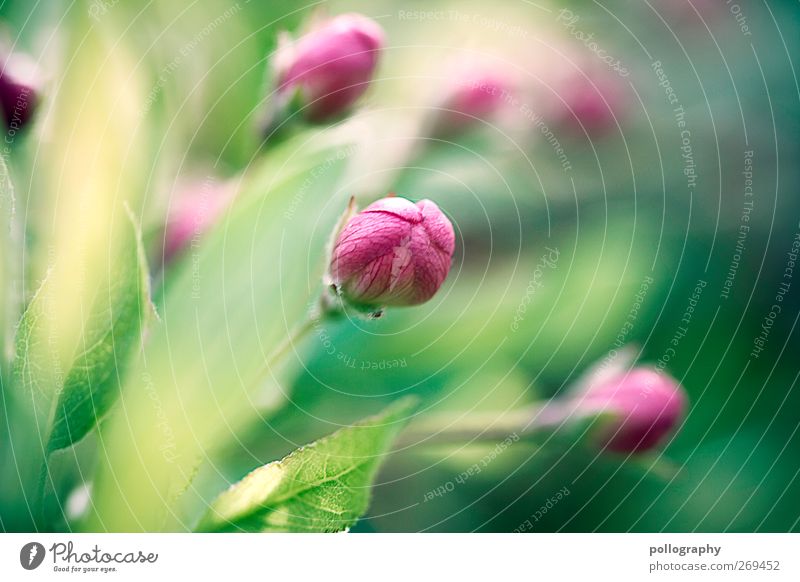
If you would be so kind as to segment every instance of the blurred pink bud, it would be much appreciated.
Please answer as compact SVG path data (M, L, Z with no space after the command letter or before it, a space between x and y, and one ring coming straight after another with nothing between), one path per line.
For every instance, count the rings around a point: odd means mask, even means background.
M650 13L655 23L661 24L659 17L663 18L669 25L689 26L699 28L712 23L719 17L725 4L716 0L663 0L653 4L653 10L658 14Z
M287 43L279 49L276 60L278 95L289 101L296 93L299 97L303 116L312 122L321 122L342 114L367 90L376 68L380 51L384 43L383 29L374 21L360 14L344 14L325 21L296 41Z
M591 135L601 134L616 126L616 119L622 116L627 105L627 100L623 91L621 79L610 71L578 70L560 80L554 87L556 93L554 107L556 108L555 115L561 125L580 133L584 130Z
M38 68L32 58L27 55L17 53L7 57L0 72L0 104L7 129L16 131L23 128L29 121L33 115L38 104L40 79Z
M170 210L164 234L163 258L166 263L191 245L199 242L200 238L210 227L214 225L233 199L234 192L228 183L217 183L212 177L204 180L191 180L179 186L174 194L170 203Z
M505 104L510 94L512 84L506 76L494 71L473 71L457 75L461 80L450 88L441 106L443 110L441 116L437 121L435 133L450 133L462 131L479 120L487 120L494 116Z
M453 228L449 220L433 202L425 199L415 203L401 197L388 197L377 201L350 219L338 237L332 253L329 274L334 287L347 301L358 306L372 307L417 305L428 301L442 285L450 269L455 239Z
M615 419L598 435L602 444L610 450L627 453L644 451L654 447L682 421L687 404L687 398L684 390L676 380L652 368L640 367L603 380L597 385L589 387L577 400L577 406L584 411L606 412L615 415Z

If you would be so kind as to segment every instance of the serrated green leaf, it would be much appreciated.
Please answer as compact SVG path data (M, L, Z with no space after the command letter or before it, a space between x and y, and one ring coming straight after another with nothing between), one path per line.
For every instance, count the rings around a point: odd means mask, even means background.
M147 316L151 311L149 273L141 238L141 230L130 214L131 228L119 262L113 266L106 297L99 298L103 309L94 313L88 323L83 342L84 350L75 358L55 408L47 449L48 453L70 446L85 436L105 414L117 399L121 382L121 373L131 352L141 341L143 327Z
M13 333L12 326L16 319L15 314L17 306L15 284L16 274L14 253L19 247L19 236L15 229L14 217L15 213L15 198L8 168L4 159L0 156L0 369L4 369L8 354L6 348L12 344Z
M84 328L78 352L64 377L63 386L56 386L54 404L48 405L50 387L41 385L59 377L46 370L48 354L47 346L43 344L39 327L47 315L46 295L40 289L26 310L18 327L14 371L25 392L32 395L38 418L44 420L44 407L53 408L47 417L49 427L46 450L47 454L70 446L85 436L110 408L118 396L121 372L132 348L140 342L143 323L149 308L149 276L139 231L131 215L129 228L120 246L121 257L111 265L107 281L100 285Z
M260 467L232 486L215 500L197 528L201 531L213 532L230 531L267 532L330 532L341 531L353 525L368 507L371 483L391 444L415 405L416 399L407 398L393 405L380 414L343 429L295 451L283 459Z
M38 142L29 170L32 174L24 192L29 202L25 216L25 274L28 284L21 287L28 306L17 330L14 368L17 375L13 393L32 418L28 434L18 436L18 440L33 443L39 455L44 454L52 427L54 411L68 380L76 383L73 362L100 340L98 333L116 315L117 287L125 285L120 274L130 262L137 245L123 204L128 204L139 217L149 174L146 170L157 147L148 140L150 127L141 121L141 103L149 88L140 68L135 67L139 57L127 44L119 43L106 24L99 25L84 8L77 5L64 10L63 53L69 55L69 66L55 67L51 90L41 105L36 121L47 126L48 139ZM83 106L88 91L93 95L93 107ZM26 293L39 287L33 300Z
M122 396L125 413L110 418L103 428L104 443L116 453L102 460L95 481L92 519L101 527L116 531L185 530L185 522L205 509L214 492L188 486L201 466L217 450L258 419L261 412L285 404L289 386L289 372L296 363L292 353L276 361L271 358L296 328L307 320L310 307L319 296L325 240L346 200L346 194L336 189L354 137L345 126L298 136L259 160L242 179L235 204L219 222L167 277L157 306L163 322L150 333L142 355L130 371ZM150 475L144 483L139 476Z

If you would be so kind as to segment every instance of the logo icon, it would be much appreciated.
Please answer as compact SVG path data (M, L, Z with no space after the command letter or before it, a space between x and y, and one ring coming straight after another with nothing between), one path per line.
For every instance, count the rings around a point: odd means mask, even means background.
M41 565L45 557L45 549L43 545L37 542L29 542L23 546L20 552L20 562L23 568L27 570L32 570Z

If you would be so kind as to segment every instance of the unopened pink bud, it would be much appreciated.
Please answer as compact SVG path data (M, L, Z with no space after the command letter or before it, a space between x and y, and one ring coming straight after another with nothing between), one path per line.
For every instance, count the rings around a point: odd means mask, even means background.
M597 385L591 386L581 395L577 397L577 407L583 411L602 412L614 415L614 420L598 435L601 443L610 450L627 453L644 451L654 447L677 426L683 417L687 404L686 392L675 379L652 368L640 367L603 380Z
M703 28L719 18L725 4L716 0L662 0L653 4L652 11L650 15L655 23L661 24L660 18L664 18L669 25L677 25Z
M296 41L288 43L281 47L276 57L277 69L278 95L286 99L297 94L301 103L301 113L306 119L316 122L324 121L344 113L367 89L375 71L380 51L384 43L383 29L374 21L360 14L344 14L331 19L318 26Z
M624 78L631 73L621 64L617 65L619 70L609 67L602 67L574 54L571 48L560 49L566 54L549 67L546 62L536 64L543 70L538 74L542 79L541 84L535 88L537 108L542 110L545 117L561 130L580 135L588 133L590 137L597 137L614 128L619 120L624 119L629 108L630 99L626 89L627 83Z
M164 234L163 259L167 262L192 244L199 241L200 237L211 227L215 224L232 200L234 191L227 183L217 183L212 177L205 180L191 180L179 186L170 203L170 210Z
M598 135L612 128L616 123L616 119L622 115L627 102L622 91L621 81L611 71L600 71L587 77L584 70L570 75L557 86L558 98L560 102L560 117L562 124L580 132L585 131L592 135Z
M449 88L441 107L444 111L437 121L435 133L450 133L460 131L480 120L488 120L502 109L510 95L511 84L505 75L493 71L475 70L456 75L460 78L458 83Z
M415 203L401 197L388 197L375 202L350 219L338 237L333 249L329 272L331 282L344 299L352 304L379 309L384 306L404 306L420 304L432 298L444 281L450 269L455 241L453 228L449 220L433 202L425 199Z
M33 115L38 104L39 94L40 76L38 68L32 58L27 55L17 53L7 57L0 72L0 105L7 128L14 131L22 129L29 121Z

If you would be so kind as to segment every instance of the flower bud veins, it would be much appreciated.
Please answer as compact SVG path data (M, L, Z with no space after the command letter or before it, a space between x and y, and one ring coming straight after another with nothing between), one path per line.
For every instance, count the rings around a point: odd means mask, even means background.
M417 305L428 301L441 286L449 271L454 250L454 233L451 223L434 202L425 199L415 203L401 197L387 197L372 204L349 220L337 237L331 256L328 278L336 292L346 303L364 311L375 312L386 306L404 306Z

